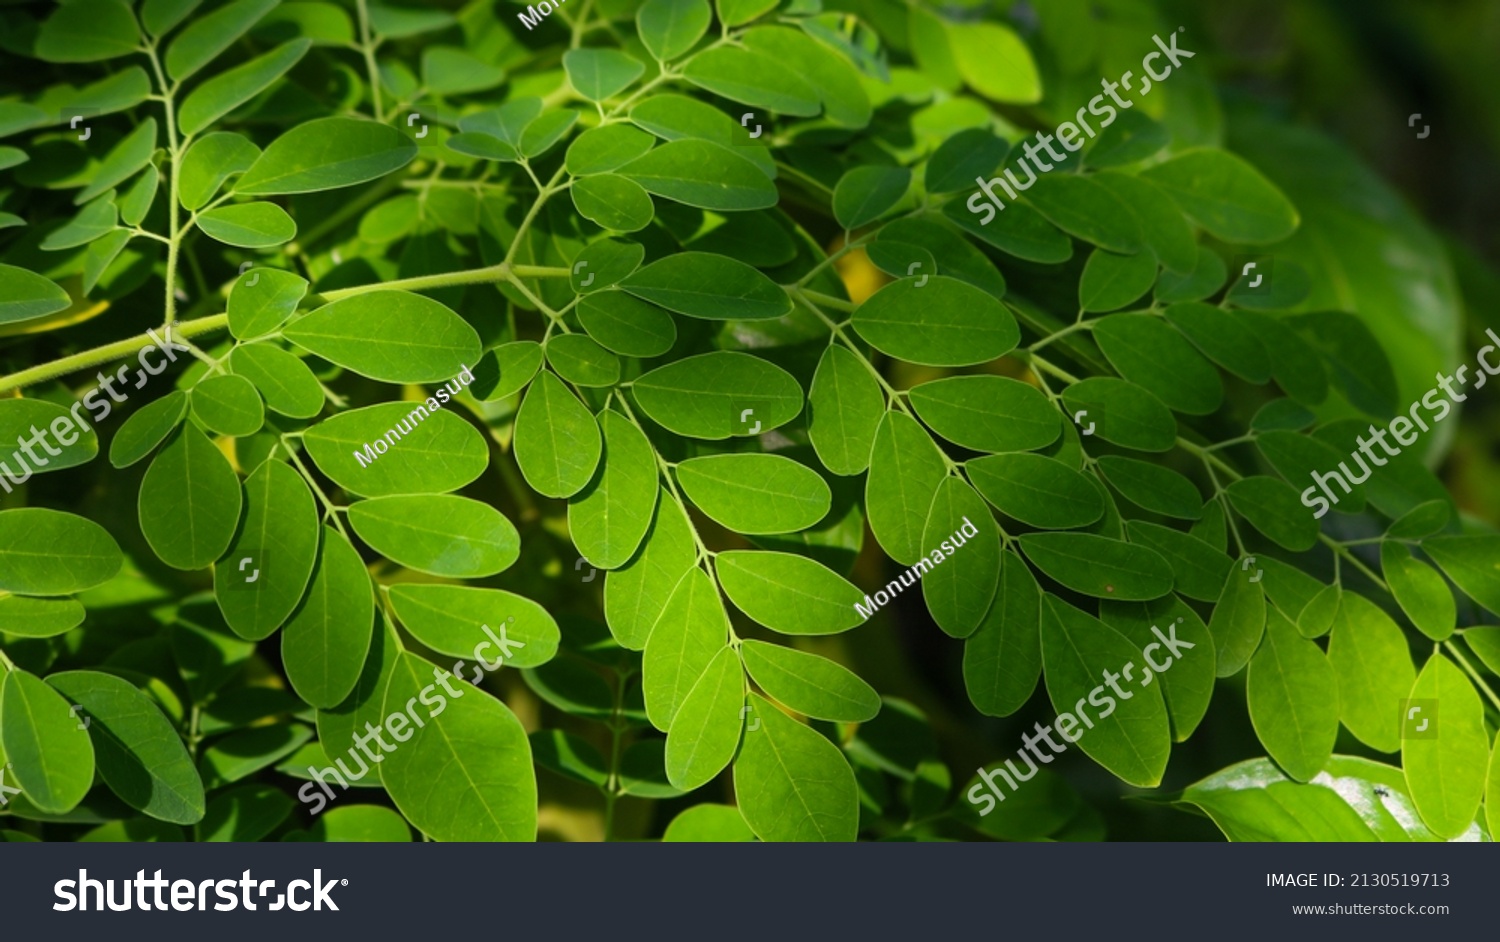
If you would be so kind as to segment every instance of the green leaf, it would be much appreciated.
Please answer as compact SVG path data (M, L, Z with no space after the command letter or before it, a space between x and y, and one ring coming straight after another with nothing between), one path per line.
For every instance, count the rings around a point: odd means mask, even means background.
M1104 501L1089 479L1056 459L1037 454L1013 453L971 459L966 465L971 481L986 500L1007 515L1029 525L1049 529L1063 529L1087 525L1099 519L1104 513Z
M1392 753L1400 749L1402 727L1399 714L1399 701L1409 696L1416 676L1405 635L1394 621L1381 609L1362 596L1352 592L1344 592L1335 616L1326 654L1337 678L1340 720L1357 739L1378 751Z
M112 466L119 469L131 466L145 457L173 431L187 414L189 403L187 394L178 390L173 390L160 399L151 402L129 417L116 433L110 447L109 459Z
M474 131L464 131L450 137L444 142L444 146L461 154L486 160L515 162L520 159L520 153L514 145L486 133Z
M1217 370L1177 331L1160 318L1141 314L1116 314L1094 321L1093 334L1102 351L1121 376L1147 390L1172 409L1191 415L1207 415L1217 410L1223 399L1223 387Z
M1041 671L1040 627L1041 591L1029 567L1014 552L1004 552L1001 558L1000 576L993 602L977 630L966 639L963 658L963 675L968 696L980 712L992 716L1009 716L1029 700Z
M258 841L276 828L291 814L296 804L282 790L271 786L251 784L224 791L208 801L205 816L197 827L197 840L213 842L235 842Z
M141 39L130 7L108 0L78 0L57 7L35 35L34 54L43 61L58 63L76 63L100 61L131 54L139 50Z
M218 75L196 87L181 104L178 114L181 130L184 135L196 135L226 114L258 95L298 63L312 45L311 39L302 38L289 41L265 54Z
M10 324L40 318L66 309L71 306L72 300L64 289L47 278L22 268L0 264L0 324Z
M1398 718L1403 732L1401 759L1410 793L1424 823L1439 837L1450 840L1466 833L1475 819L1484 790L1490 743L1485 729L1483 704L1468 678L1443 655L1437 652L1431 656L1412 687L1405 715ZM1436 728L1429 737L1420 728L1427 712ZM1427 707L1414 715L1412 708Z
M1413 623L1426 635L1436 641L1441 641L1451 636L1456 625L1456 604L1445 580L1435 569L1425 563L1413 558L1405 546L1390 540L1381 543L1381 562L1383 575L1398 603Z
M934 366L964 366L987 362L1013 350L1019 341L1019 330L1009 310L991 295L957 279L934 275L927 284L918 285L918 279L908 278L894 282L873 295L854 312L851 322L860 336L882 352L910 362Z
M1099 437L1108 442L1137 450L1155 452L1166 451L1175 446L1177 435L1176 421L1163 403L1148 391L1132 383L1110 377L1090 377L1068 387L1063 391L1063 400L1076 424L1085 429L1096 424Z
M573 202L580 214L607 230L623 232L633 232L645 228L652 220L655 210L650 196L640 184L629 178L610 173L605 173L578 179L571 189Z
M241 340L252 339L276 331L295 311L308 289L308 281L294 274L274 269L254 269L238 279L231 289L227 309L231 332Z
M808 398L809 414L808 423L809 437L819 458L827 469L835 474L847 476L861 473L868 467L876 432L885 413L885 400L875 379L859 356L836 344L830 344L823 353L814 374Z
M1088 533L1029 533L1019 538L1022 549L1034 565L1063 585L1091 597L1143 601L1160 597L1172 589L1173 575L1166 561L1151 549Z
M654 624L680 581L698 558L690 526L684 512L675 500L660 500L640 551L627 565L605 575L604 612L612 635L623 647L633 650L643 649Z
M1430 537L1421 543L1422 548L1460 589L1490 612L1500 613L1500 571L1495 562L1500 558L1500 535Z
M138 226L147 215L156 197L160 181L160 175L155 166L148 163L144 171L119 200L118 205L122 221L128 226Z
M578 117L577 111L565 110L546 112L527 124L521 135L519 149L522 155L529 159L533 159L542 155L563 138L572 127Z
M505 590L442 585L400 584L389 587L389 598L396 615L417 640L437 653L487 663L496 657L512 668L534 668L551 661L558 649L560 634L556 621L540 604ZM504 639L515 642L508 651L499 651L490 635L503 629ZM490 625L495 626L490 633L483 630Z
M1136 603L1108 601L1101 603L1100 618L1147 654L1165 647L1152 629L1162 626L1167 639L1179 637L1179 647L1190 653L1166 651L1159 662L1153 652L1145 665L1160 679L1175 741L1182 742L1189 738L1207 713L1214 690L1215 674L1214 642L1207 627L1195 611L1174 594L1150 602ZM1159 665L1165 662L1167 669L1159 670L1152 666L1153 662Z
M755 268L728 257L700 252L682 252L667 256L642 268L621 282L621 287L631 294L681 314L710 320L756 320L780 317L790 312L791 302L785 291Z
M694 138L668 141L620 168L620 173L651 193L682 204L717 211L744 211L767 208L777 204L779 197L775 187L765 173L747 157L720 144Z
M290 241L296 236L297 226L288 214L277 205L267 202L254 202L217 207L197 215L197 225L210 237L230 245L253 248L266 248Z
M81 205L110 190L136 174L149 164L157 143L157 126L154 118L148 117L114 147L89 178L89 184L75 196L74 205Z
M1139 223L1146 246L1165 269L1185 275L1194 271L1200 259L1193 230L1183 215L1158 187L1139 177L1111 171L1095 175L1093 179L1107 189L1129 208ZM1099 152L1096 146L1089 159ZM1164 144L1166 139L1164 134L1161 139Z
M179 169L178 197L183 207L189 210L199 209L210 201L228 177L245 171L255 164L261 154L261 150L243 136L229 132L214 132L196 140L188 148Z
M1092 168L1118 167L1136 163L1156 154L1170 143L1171 135L1164 126L1139 111L1121 111L1111 126L1102 130L1093 145L1086 153L1085 163Z
M428 46L422 51L421 67L424 85L429 92L443 96L466 94L490 89L501 84L506 78L506 71L497 65L491 64L461 49L444 46Z
M618 94L641 77L645 70L644 64L623 52L610 49L586 49L574 48L563 54L563 66L574 89L587 100L601 102Z
M473 482L489 463L489 448L475 429L451 410L429 411L427 406L410 402L387 402L339 414L312 426L302 439L319 468L344 489L365 496L388 496L397 493L446 493ZM379 454L370 445L384 440L393 445Z
M639 158L651 149L655 142L652 136L627 124L612 124L589 129L578 136L568 147L565 162L568 172L576 176L613 171Z
M465 365L477 361L481 354L480 339L474 328L441 303L421 295L395 290L379 290L325 304L286 327L283 335L299 347L370 378L393 383L444 382L458 376Z
M1126 665L1142 666L1146 663L1140 648L1116 630L1051 595L1045 595L1042 608L1041 646L1047 692L1058 714L1058 732L1119 778L1137 787L1154 788L1160 783L1170 752L1170 724L1159 684L1140 686L1125 669ZM1103 681L1111 675L1135 687L1121 693L1119 687L1107 687ZM1078 731L1071 735L1062 728L1066 725ZM1097 708L1086 712L1085 704Z
M293 834L300 835L294 839L315 842L373 842L386 843L411 841L410 827L398 813L386 807L377 805L346 805L331 809L315 818L308 832L290 832L282 840L293 840Z
M758 729L748 730L734 769L734 788L741 812L756 835L765 841L854 841L858 831L859 797L854 773L839 749L820 734L790 718L753 692L749 698L752 715L761 722Z
M255 31L279 38L290 33L311 38L316 46L349 46L355 42L355 32L349 14L333 3L316 0L294 0L282 4L266 15L257 26ZM378 18L378 7L372 13L372 22Z
M740 654L748 673L767 694L801 714L828 721L862 723L875 718L882 704L876 691L851 671L832 660L783 646L750 639L741 643Z
M934 496L947 474L944 456L917 422L903 413L888 411L877 430L870 460L870 471L866 481L865 503L870 529L888 555L902 565L914 565L922 555L923 536Z
M1231 562L1222 552L1196 536L1146 521L1133 520L1127 525L1130 542L1148 547L1166 559L1174 574L1174 587L1177 593L1196 600L1213 602L1220 596Z
M802 411L803 397L801 387L790 373L754 355L732 351L717 351L681 359L651 371L637 379L632 388L640 408L653 420L676 434L707 440L721 440L735 436L757 435L788 423Z
M1231 570L1231 576L1226 582L1212 614L1209 627L1215 641L1217 656L1216 676L1225 677L1234 675L1248 663L1261 641L1268 617L1263 587L1258 580L1263 577L1259 571L1252 575L1242 567Z
M397 563L429 574L459 578L481 578L505 570L519 557L519 537L512 523L491 506L468 498L446 495L383 496L354 503L348 509L349 521L358 536L378 552Z
M1272 377L1271 363L1259 338L1238 312L1198 302L1182 302L1168 307L1165 313L1166 319L1182 332L1208 357L1231 372L1252 383L1263 384Z
M379 765L381 780L401 814L426 835L441 841L535 841L537 826L537 793L530 746L521 723L501 701L458 678L456 696L435 691L438 667L412 654L399 654L384 699L387 727L400 746ZM412 719L399 730L391 728L389 718L401 715ZM448 769L450 774L433 776L434 768ZM444 691L454 681L445 678ZM420 697L422 710L414 703Z
M1129 254L1140 252L1143 247L1140 225L1134 213L1110 190L1087 177L1069 174L1042 175L1026 192L1026 200L1047 220L1065 232L1087 242L1116 253Z
M397 6L380 3L370 5L369 12L371 28L382 37L394 39L404 38L446 28L454 23L454 16L448 11Z
M931 194L938 194L965 191L972 187L976 178L990 176L1000 167L1010 149L1009 144L986 128L969 128L950 136L940 144L928 159L924 180L926 191Z
M586 488L570 501L568 511L569 532L580 553L591 565L612 570L624 565L634 556L650 528L658 491L658 473L654 451L643 433L625 417L613 411L604 411L598 418L603 450L598 473Z
M542 372L531 385L518 413L515 431L516 460L530 486L547 497L572 497L588 485L600 460L602 445L599 427L594 417L580 401L552 373Z
M0 680L0 746L8 762L6 768L27 799L42 812L60 814L72 810L83 798L94 780L95 754L91 740L64 697L31 673L11 668Z
M957 68L968 86L990 100L1001 103L1032 104L1042 99L1042 85L1036 64L1027 45L1012 28L996 22L966 22L962 24L950 24L945 21L948 39Z
M633 107L630 113L631 122L658 137L668 141L684 139L700 140L723 146L731 145L746 131L738 122L717 108L704 102L680 95L664 94L648 98ZM737 147L738 155L756 166L765 177L774 181L777 174L775 163L762 147Z
M369 121L340 117L329 117L306 122L291 129L273 141L237 182L234 190L241 195L268 195L306 193L354 185L378 178L403 167L416 157L417 147L405 134L395 128Z
M1304 551L1316 545L1319 532L1317 521L1298 499L1297 492L1286 482L1267 476L1258 475L1235 481L1224 489L1230 504L1260 532L1284 548L1295 551Z
M736 532L748 534L788 533L812 527L826 516L831 505L831 490L816 472L784 456L763 454L727 454L693 458L680 463L676 470L678 481L686 495L711 519Z
M708 783L730 764L739 743L745 692L744 674L734 649L725 644L718 652L682 702L672 721L666 742L665 765L668 781L677 788L687 792Z
M1419 540L1438 533L1446 528L1452 516L1452 507L1449 502L1442 500L1432 500L1416 506L1392 523L1385 533L1387 539L1404 540Z
M560 378L577 386L598 388L612 386L620 380L621 366L619 359L591 338L581 334L564 334L548 339L545 350L548 363Z
M833 211L838 222L847 230L857 229L876 220L898 204L910 186L911 172L904 167L876 166L862 166L851 169L840 178L833 195Z
M111 232L117 225L118 211L111 194L107 194L87 205L71 219L51 232L41 243L41 250L48 251L76 248L100 238ZM29 290L36 290L28 285Z
M1290 777L1301 782L1309 781L1321 771L1331 756L1339 722L1339 690L1334 670L1314 643L1301 637L1291 622L1277 611L1269 612L1264 640L1249 665L1247 677L1247 697L1250 716L1257 735L1269 754Z
M922 537L921 547L931 564L921 581L923 595L933 619L943 631L953 637L966 637L977 629L991 606L999 576L1001 553L1000 534L985 504L975 492L959 478L947 477L935 492ZM916 567L921 575L923 561L919 560Z
M1322 775L1305 785L1288 780L1269 759L1251 759L1231 766L1185 789L1180 800L1204 811L1231 841L1395 841L1400 842L1441 840L1423 825L1402 776L1402 770L1358 757L1333 755ZM1463 837L1478 841L1479 829L1474 825Z
M707 0L647 0L636 13L637 30L641 40L653 57L663 62L677 58L691 49L705 34L709 26L712 16Z
M369 575L361 558L348 540L326 524L322 529L322 544L305 600L282 632L281 656L288 679L302 701L321 709L330 709L342 703L354 689L361 673L370 647L374 620L374 599ZM277 463L268 461L262 468Z
M0 632L27 638L46 638L66 633L82 623L86 615L84 607L73 599L41 599L9 595L0 598Z
M192 413L210 430L229 437L241 437L255 434L264 424L264 408L258 392L248 379L234 374L218 374L205 379L191 390Z
M384 722L384 696L398 656L403 649L397 637L395 626L384 615L375 628L363 669L350 696L335 708L317 711L317 724L320 744L326 753L355 752L354 737L366 735L366 723L378 725ZM360 784L378 785L374 776Z
M60 470L88 463L98 454L98 437L95 431L64 406L42 399L21 398L0 398L0 442L5 442L8 454L4 463L0 465L0 474L7 474L13 482L24 481L30 473ZM28 462L27 452L36 456ZM29 447L21 447L30 439ZM7 481L6 492L10 489Z
M1337 469L1340 462L1349 463L1348 453L1342 453L1322 439L1285 430L1273 429L1256 436L1256 447L1273 467L1291 484L1299 486L1328 471ZM1355 513L1362 511L1365 505L1366 491L1363 485L1355 485L1351 494L1333 493L1339 500L1338 506L1341 511Z
M232 45L277 4L278 0L237 0L210 13L196 19L180 32L167 47L165 58L166 71L174 81L179 82L195 73Z
M1334 584L1323 588L1305 605L1300 613L1296 613L1296 623L1301 634L1305 637L1316 638L1328 633L1332 627L1342 605L1343 595L1341 586Z
M1147 462L1122 456L1106 455L1098 459L1098 466L1107 481L1127 499L1146 510L1181 519L1196 520L1201 516L1203 500L1196 486L1176 471Z
M1500 675L1500 627L1490 626L1477 626L1465 629L1461 633L1463 639L1492 673Z
M278 413L294 418L305 419L314 417L321 412L324 401L324 394L321 385L308 366L295 356L269 344L240 344L230 354L230 364L235 373L249 379L264 398L266 406Z
M142 480L138 506L142 532L154 552L167 565L180 570L200 570L221 557L228 548L238 527L243 499L239 481L226 456L201 432L190 424L184 425L156 455Z
M183 742L169 720L148 696L126 681L107 673L82 670L53 674L47 682L81 708L79 715L86 718L100 776L124 802L157 820L185 825L197 823L205 814L204 786Z
M1233 243L1266 244L1279 241L1293 234L1300 222L1297 211L1281 192L1245 160L1227 151L1201 148L1187 151L1148 169L1141 176L1163 189L1193 221L1222 241Z
M706 49L693 57L684 68L683 75L692 84L732 101L777 114L805 117L817 115L822 108L817 91L793 72L785 69L773 58L750 49L731 46L720 46Z
M1003 211L987 222L976 220L976 211L963 210L959 201L955 200L944 206L944 216L971 235L1017 258L1044 264L1053 264L1066 261L1072 257L1073 247L1069 237L1026 203L1011 203L1003 205Z
M736 606L753 620L783 634L800 635L822 635L842 632L859 624L864 617L853 607L863 599L859 589L820 563L802 556L779 552L728 550L716 557L716 572L725 593Z
M662 842L752 842L756 839L738 808L726 805L700 804L687 808L669 822L662 838ZM675 4L676 0L648 0L647 6L657 3Z
M1157 275L1157 259L1149 251L1131 255L1119 255L1096 248L1091 254L1083 271L1079 287L1080 309L1084 312L1100 312L1116 310L1127 306L1144 296L1155 282Z
M726 26L737 26L750 21L773 9L777 5L777 0L716 0L720 19Z
M691 567L676 585L655 623L646 641L642 664L642 686L648 718L657 729L668 731L683 701L718 652L728 641L729 622L713 580L701 569Z
M251 641L268 637L290 617L304 594L318 557L318 514L311 492L300 474L279 460L267 459L245 480L246 510L244 521L222 563L214 568L215 591L220 609L233 632ZM325 538L324 557L330 553ZM325 581L320 574L314 583ZM318 705L304 694L303 699Z
M1226 276L1226 267L1221 257L1216 252L1198 245L1196 262L1190 272L1178 273L1170 270L1164 271L1158 281L1154 296L1159 303L1168 303L1203 300L1214 294L1223 286Z
M746 31L741 37L746 47L778 62L783 70L802 76L816 92L823 105L825 120L834 125L846 128L865 128L870 122L873 108L861 74L844 55L839 54L827 44L815 40L805 32L790 25L756 27ZM798 25L806 24L805 18Z
M583 296L577 308L579 320L588 334L605 347L619 354L636 357L654 357L668 352L677 339L677 329L671 316L657 306L641 301L622 291L606 291Z

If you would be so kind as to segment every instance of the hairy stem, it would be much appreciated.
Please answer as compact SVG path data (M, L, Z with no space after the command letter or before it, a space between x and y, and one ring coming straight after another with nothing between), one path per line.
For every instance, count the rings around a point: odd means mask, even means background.
M148 334L141 334L8 375L0 378L0 393L32 385L82 370L135 353L142 347L155 344ZM172 325L173 336L187 338L225 328L228 324L227 314L222 313Z

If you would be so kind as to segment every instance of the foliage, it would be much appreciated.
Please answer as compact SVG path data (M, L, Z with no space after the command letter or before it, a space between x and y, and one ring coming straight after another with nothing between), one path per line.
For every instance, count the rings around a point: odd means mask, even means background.
M859 0L576 0L525 26L522 4L476 0L460 8L263 0L75 0L38 16L8 7L0 31L12 63L0 103L0 366L0 439L12 478L0 517L0 746L19 795L2 810L12 839L382 840L661 837L666 840L1101 839L1121 791L1184 784L1206 754L1228 766L1165 798L1208 815L1230 839L1488 839L1500 800L1494 737L1500 646L1479 610L1500 613L1497 537L1460 513L1416 448L1392 460L1318 522L1297 498L1311 473L1334 470L1369 424L1402 414L1458 356L1458 298L1443 248L1387 186L1326 139L1254 116L1227 120L1205 55L1178 70L984 225L973 211L976 179L992 178L1176 27L1144 0L1039 3L1037 13ZM1077 743L1120 787L1083 796L1084 774L1048 770L982 817L967 768L1009 753L1028 725L1087 699L1104 672L1144 662L1153 627L1172 624L1195 648ZM357 761L362 733L406 712L419 723L329 803L309 771ZM1405 699L1441 700L1441 738L1402 738ZM1407 311L1381 296L1380 258L1405 258ZM478 653L494 630L518 642L493 669ZM9 455L42 426L65 447ZM1265 292L1240 276L1252 259L1275 275ZM1353 212L1364 212L1358 243L1337 241ZM416 713L442 676L445 709ZM1435 459L1452 435L1441 426L1422 447Z

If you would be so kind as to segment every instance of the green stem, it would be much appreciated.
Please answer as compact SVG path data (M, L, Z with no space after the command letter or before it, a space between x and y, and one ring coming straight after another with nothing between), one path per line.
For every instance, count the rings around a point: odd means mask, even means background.
M1500 711L1500 698L1462 654L1459 647L1450 639L1441 643L1459 663L1472 680L1485 694L1496 709Z
M568 268L527 265L514 265L502 262L496 265L476 269L380 282L323 292L321 296L329 302L382 290L422 291L461 285L509 280L511 276L538 278L566 278L572 274Z
M148 334L141 334L9 375L0 378L0 393L46 381L135 353L143 347L155 343ZM173 336L187 338L224 328L228 323L228 315L222 313L173 325Z
M145 48L162 95L169 149L170 171L168 178L168 212L169 232L165 276L165 309L164 325L171 325L176 319L176 274L182 235L179 213L179 184L182 150L177 134L173 89L167 80L154 42Z
M375 121L384 121L380 79L375 56L375 44L372 40L370 31L367 0L357 0L357 9L361 40L358 47L364 59L371 91L373 114Z
M616 677L613 709L610 725L612 738L610 766L605 788L605 797L606 803L604 829L604 842L612 841L615 806L620 793L618 772L620 755L621 735L625 725L621 716L623 705L624 688L630 677L630 671L618 671Z

